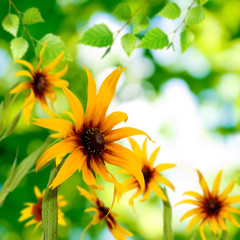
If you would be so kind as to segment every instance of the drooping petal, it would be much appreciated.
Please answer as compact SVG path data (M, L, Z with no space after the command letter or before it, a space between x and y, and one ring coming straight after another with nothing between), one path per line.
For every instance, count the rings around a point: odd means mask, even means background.
M128 171L131 175L135 176L135 177L139 183L142 189L144 189L145 185L144 179L143 176L141 169L141 165L138 161L137 157L136 156L133 152L126 148L120 145L115 143L110 143L112 144L108 144L107 149L108 150L103 153L103 158L106 162L120 167Z
M166 163L162 163L164 164L160 164L155 167L155 171L158 173L162 173L160 172L167 170L171 168L176 167L176 164Z
M135 212L134 203L134 199L138 197L142 194L142 191L139 187L137 190L129 200L129 205L133 207L134 212Z
M53 130L58 132L62 134L64 138L65 137L65 135L66 137L73 128L73 124L68 121L63 119L57 118L44 118L40 119L33 119L36 121L32 123L38 126Z
M63 50L51 63L47 65L48 66L44 68L41 72L42 74L46 74L54 69L59 63L63 57L65 52Z
M221 216L218 216L218 220L216 221L218 221L218 225L220 230L227 230L227 227L225 222Z
M114 142L120 140L120 139L129 137L135 135L146 135L150 140L150 137L143 131L135 128L129 127L124 127L122 128L116 129L109 132L109 134L105 136L105 140L110 143L110 142Z
M48 80L54 80L60 78L65 75L68 70L68 65L66 65L62 70L56 73L52 74L48 74L46 78Z
M33 80L33 76L32 75L29 71L23 70L20 71L14 74L15 77L21 76L25 76L31 78L29 79Z
M199 178L199 182L202 189L205 197L209 198L210 194L210 192L206 181L202 174L199 170L196 170L198 174Z
M167 186L173 190L174 192L175 190L175 189L173 185L169 180L164 177L160 175L156 175L158 176L154 176L154 180L158 181L158 182L163 184Z
M240 215L240 210L234 207L230 206L225 206L221 208L221 211L232 212L237 214Z
M153 166L159 151L161 147L160 146L156 148L152 153L149 159L149 164L152 169Z
M152 181L149 183L149 189L150 187L152 191L159 197L164 201L167 201L167 199L165 195L160 187L156 182Z
M49 109L51 108L49 108L45 98L41 99L38 99L38 101L40 104L45 113L46 113L51 117L52 117L56 114L51 110Z
M18 63L23 65L27 67L32 73L33 75L35 72L34 67L32 66L33 65L28 62L24 60L18 59L20 60L16 60L12 63Z
M217 221L216 216L211 216L209 221L210 227L215 235L217 234Z
M203 229L206 224L207 224L208 220L207 218L206 220L204 220L200 225L200 229L199 227L200 231L200 234L202 238L202 240L206 240L206 239Z
M195 225L201 220L202 220L205 215L206 214L199 214L195 216L194 216L190 221L187 227L187 231L190 231L194 225Z
M101 123L105 117L106 113L106 112L115 93L117 83L121 75L121 73L126 69L121 69L117 68L105 79L100 88L96 100L96 105L95 107L99 113L94 116L93 123L94 126L97 126L99 122Z
M115 112L113 112L105 118L103 122L100 127L102 132L103 131L106 135L110 130L112 130L113 127L120 123L124 121L125 122L127 121L128 117L126 113L118 111Z
M234 225L238 227L239 229L240 225L232 215L226 212L221 212L221 216L225 218L229 221Z
M138 187L139 187L139 185L135 178L133 177L130 178L126 180L122 183L122 187L123 195L126 191L127 192Z
M36 101L33 91L31 89L31 91L27 98L26 98L22 107L23 109L24 118L25 122L29 125L32 109Z
M73 175L73 174L76 170L81 168L83 163L86 159L86 157L81 148L76 148L67 158L60 169L52 183L52 184L48 187L53 189L58 186L71 176Z
M74 139L70 137L68 138L63 140L55 144L46 151L43 154L39 159L36 166L36 171L37 171L44 165L48 162L50 161L57 156L73 152L74 149L78 147L77 146L75 142L71 140Z
M143 197L140 201L139 199L139 202L143 202L149 199L150 195L151 189L148 187L146 191L144 192Z
M34 224L38 222L36 221L38 220L32 219L26 223L25 226L29 226Z
M220 183L222 175L223 170L221 170L216 177L214 182L213 185L212 192L212 196L213 198L217 196L218 195Z
M193 208L195 209L192 209L188 211L184 214L180 220L180 222L181 222L187 218L188 218L194 215L199 214L201 213L202 209L198 208Z
M31 82L24 82L20 84L9 92L11 94L12 94L24 91L25 90L31 88Z
M87 161L85 161L82 166L82 171L83 179L86 184L90 186L98 189L99 190L105 189L104 188L96 184L96 180L91 170L88 168Z
M75 121L75 124L76 130L80 130L80 129L82 126L83 121L84 113L82 105L75 95L68 89L64 87L62 88L67 98L73 113Z
M87 74L88 82L88 96L87 105L84 122L87 126L88 125L95 115L95 114L100 112L96 111L98 112L95 111L96 99L96 84L94 79L90 71L84 66L85 70Z
M227 187L219 196L218 199L221 201L223 201L231 192L232 191L235 184L235 183L234 179Z

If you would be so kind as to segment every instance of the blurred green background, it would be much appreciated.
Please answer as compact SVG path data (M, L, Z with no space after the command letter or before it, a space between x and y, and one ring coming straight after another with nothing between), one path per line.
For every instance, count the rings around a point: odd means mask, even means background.
M169 191L170 201L174 204L182 199L182 192L199 189L197 176L194 169L198 168L202 171L211 186L213 180L220 169L224 168L222 190L233 179L238 179L240 155L239 115L240 93L240 1L210 0L204 7L206 17L203 22L191 28L196 37L194 43L185 53L181 54L179 44L179 35L175 37L176 53L172 49L155 51L136 49L129 58L120 46L120 37L116 40L110 54L101 59L105 50L78 44L77 42L87 29L97 23L106 23L112 32L116 32L124 23L115 18L112 12L120 1L98 0L66 0L48 1L14 0L15 5L22 12L31 7L38 7L45 22L28 26L29 31L35 39L41 39L46 33L53 33L59 36L66 44L75 61L69 62L69 70L65 77L70 83L70 88L79 98L85 108L87 96L87 80L83 65L90 69L99 86L105 77L116 67L120 65L127 68L120 80L115 97L109 110L121 110L127 113L129 117L127 125L137 127L148 132L157 143L149 146L150 152L159 145L163 145L157 161L177 163L178 167L167 172L167 176L175 186L176 193ZM19 223L18 218L25 202L36 202L32 187L37 186L42 190L47 186L51 165L37 173L33 170L27 175L14 192L10 193L0 209L0 240L29 240L41 239L41 228L33 233L33 227L24 227L24 222ZM113 208L119 215L119 223L134 233L134 240L162 240L162 202L153 194L148 202L136 203L137 217L127 203L132 192L126 196ZM0 143L0 186L5 182L18 149L18 163L41 145L48 136L48 131L33 125L27 126L22 118L13 134ZM82 212L90 205L77 192L76 185L86 187L81 178L81 173L76 173L61 185L60 192L69 203L63 210L67 223L66 227L59 226L59 239L79 240L83 230L91 220L91 214ZM0 27L0 100L2 100L12 86L25 78L13 78L14 73L22 68L13 64L9 46L12 36ZM144 10L150 21L150 28L157 26L169 34L176 26L178 21L171 21L155 15L167 1L151 0ZM173 219L174 239L200 239L197 226L190 233L186 233L187 220L182 223L178 221L186 209L183 205L173 209ZM90 227L84 239L114 239L103 224ZM62 92L57 89L58 99L55 104L56 111L61 113L68 109L68 104ZM111 204L112 186L99 179L106 186L106 190L98 195L107 204ZM10 120L18 111L27 95L23 93L17 99L10 113ZM1 0L0 5L0 20L2 21L9 11L9 4L7 0ZM240 239L240 231L229 223L229 239ZM36 58L29 40L30 47L24 59L36 64ZM33 117L47 117L37 103ZM144 1L127 1L133 10ZM180 8L187 8L192 1L179 1ZM235 186L234 194L239 194L239 186ZM121 33L131 32L131 25ZM140 144L144 138L137 138ZM127 141L122 142L127 145Z

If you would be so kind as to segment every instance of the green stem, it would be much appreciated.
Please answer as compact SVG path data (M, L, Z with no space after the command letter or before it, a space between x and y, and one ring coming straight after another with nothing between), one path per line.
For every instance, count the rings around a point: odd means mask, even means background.
M164 208L163 215L163 239L166 240L173 240L172 223L171 225L172 219L172 208L170 203L169 200L166 189L167 188L163 188L164 195L166 196L168 201L163 201Z
M221 240L227 240L228 238L228 232L225 230L223 230L222 233Z

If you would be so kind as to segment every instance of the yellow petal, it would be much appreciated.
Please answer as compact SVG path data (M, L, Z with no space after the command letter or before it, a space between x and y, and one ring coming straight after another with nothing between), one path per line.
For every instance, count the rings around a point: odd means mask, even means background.
M92 211L97 212L99 210L97 208L93 207L91 208L89 208L84 211L85 212L91 212Z
M41 71L42 74L46 74L55 68L59 63L63 57L65 52L63 50L50 64Z
M17 93L25 90L31 88L31 82L24 82L20 84L9 92L11 94Z
M209 222L210 223L210 227L215 235L217 234L217 221L216 216L211 216Z
M135 178L133 177L130 178L126 180L122 183L122 188L123 194L129 191L138 187L139 187L139 185Z
M142 151L139 145L133 138L129 137L128 139L132 149L134 153L135 153L139 156L143 155L142 154Z
M202 238L202 240L206 240L206 239L203 229L206 224L207 224L208 220L208 219L204 220L200 225L200 234Z
M47 45L47 42L45 42L40 52L39 59L39 63L37 67L36 72L39 72L40 68L42 63L43 53Z
M95 204L97 200L95 196L90 194L88 191L83 188L82 188L78 186L77 187L77 188L82 196L83 196L87 199L92 203Z
M100 127L101 129L101 131L108 133L108 132L113 129L112 128L123 121L125 121L126 122L128 118L127 114L123 112L118 111L114 112L107 116L104 120Z
M43 196L40 191L38 187L36 185L34 188L35 197L36 195L37 199L42 198L40 197L44 197Z
M173 190L174 192L175 190L175 189L173 185L169 180L164 177L160 175L156 175L158 176L154 176L154 180L158 181L158 182L163 184L167 186Z
M123 138L129 137L135 135L146 135L150 140L150 138L145 132L135 128L128 127L124 127L122 128L116 129L111 131L105 136L105 140L108 142L114 142L119 140Z
M200 207L202 207L202 203L198 201L190 199L185 199L187 200L183 200L177 203L175 206L177 206L181 204L192 204L196 205Z
M234 207L230 206L225 206L221 208L221 211L232 212L237 214L240 215L240 210Z
M147 159L148 158L147 155L147 138L146 138L143 143L142 148L142 153L143 159Z
M30 94L26 99L22 107L23 109L23 113L25 122L29 125L32 109L36 101L33 91L31 90Z
M52 117L56 114L51 110L49 109L51 108L49 108L45 99L40 99L42 100L38 99L39 102L42 108L45 112L46 113L51 117Z
M234 179L227 187L219 196L218 199L221 201L223 201L231 192L232 191L235 184L235 183Z
M199 184L200 184L203 191L205 197L209 198L210 194L208 186L205 179L202 174L199 170L196 170L198 174L199 178Z
M21 76L25 76L30 78L32 81L33 77L32 75L29 71L23 70L20 71L14 74L15 77Z
M121 73L126 69L120 69L118 68L112 72L104 81L101 86L99 90L99 92L97 96L95 109L98 111L96 115L94 116L93 123L94 126L98 125L99 122L103 122L104 118L105 118L106 112L113 97L114 96L117 84L118 81L121 75Z
M152 153L149 159L149 164L152 169L153 166L159 151L161 147L160 146L156 148Z
M58 224L64 226L68 225L67 224L65 220L66 219L64 219L62 214L58 214ZM59 209L59 211L60 211L60 210Z
M157 173L161 173L163 171L167 170L171 168L176 167L176 164L166 163L162 163L164 164L160 164L155 167L155 169Z
M226 203L231 204L235 203L240 202L240 195L236 195L238 196L232 196L227 198L225 202Z
M187 218L188 218L194 215L199 214L201 213L202 209L198 208L194 208L194 209L188 211L184 214L180 220L180 222L186 219Z
M224 220L223 220L221 216L218 216L218 220L216 221L218 221L218 225L220 230L227 230L227 227Z
M74 139L70 137L68 138L63 140L57 143L51 147L46 151L43 154L39 159L37 163L36 170L37 171L44 165L51 160L57 156L65 154L70 153L77 147L75 142L70 140Z
M53 80L48 80L48 81L52 86L61 88L64 87L68 87L69 86L69 82L65 80L59 79L55 79Z
M151 190L149 186L145 192L144 192L143 197L140 201L139 199L139 202L143 202L149 199Z
M194 216L190 221L187 227L187 231L190 231L194 225L195 225L201 220L202 220L205 215L206 214L199 214L195 216Z
M204 200L203 195L202 197L199 193L192 191L188 191L183 194L184 195L188 195L193 197L199 200L199 201L203 201Z
M221 179L223 170L222 170L220 171L219 171L218 175L217 175L213 184L212 192L212 196L213 198L219 195L218 194L218 193Z
M62 88L67 98L73 113L75 121L76 130L80 130L82 126L84 114L82 105L75 95L68 89L64 87Z
M87 126L88 124L96 113L95 114L96 97L96 84L94 79L90 71L84 66L85 70L87 74L88 82L88 95L87 106L85 116L84 122Z
M240 225L232 215L226 212L221 212L221 216L222 216L232 223L234 225L238 227L239 229Z
M21 215L19 219L18 220L19 222L24 221L29 218L33 216L32 211L32 206L30 206L26 208L21 211Z
M96 188L99 190L101 190L104 188L96 184L96 181L94 176L90 169L88 168L87 161L85 161L82 166L82 173L84 182L88 185Z
M81 236L80 240L83 240L85 234L88 229L92 224L93 226L93 221L91 221L86 227L83 232ZM94 217L96 215L95 213ZM99 218L99 220L100 220L100 219Z
M76 170L81 168L83 163L86 159L86 157L82 149L78 148L76 148L67 158L60 169L52 183L52 184L48 187L53 189L58 186L66 180L71 176L73 175L73 174Z
M47 80L55 80L59 78L60 78L65 75L68 70L68 65L66 65L62 70L56 73L52 74L48 74L47 76Z
M138 197L142 194L142 191L139 187L137 190L129 200L129 205L132 206L134 212L136 213L134 205L134 199Z
M38 222L36 221L38 220L32 219L26 223L25 226L29 226L34 224Z
M27 67L32 73L33 75L35 72L34 67L32 66L33 65L28 62L24 60L17 60L12 63L18 63L23 65Z
M151 188L154 193L164 201L168 201L165 195L162 190L158 184L152 181L149 183L149 188Z
M68 121L63 119L57 118L44 118L40 119L33 119L36 121L32 123L38 126L50 129L58 132L62 134L64 137L68 135L71 130L73 129L73 124Z
M138 160L137 156L133 152L126 148L120 145L115 143L110 143L112 144L108 144L107 149L108 150L103 153L103 158L106 162L120 167L128 171L131 175L135 176L141 187L143 190L145 187L145 183L141 169L142 169L141 163L138 162Z

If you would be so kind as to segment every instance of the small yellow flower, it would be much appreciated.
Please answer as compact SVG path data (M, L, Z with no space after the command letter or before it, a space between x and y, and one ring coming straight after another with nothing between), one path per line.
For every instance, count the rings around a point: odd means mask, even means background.
M125 240L128 238L124 235L131 236L133 236L133 234L124 228L120 225L119 225L115 219L118 215L114 212L110 212L110 209L104 205L102 201L99 200L93 190L92 189L92 194L80 187L77 187L81 195L83 196L91 202L94 206L85 210L85 212L89 212L91 211L96 212L93 217L93 219L88 226L87 226L82 234L81 240L83 239L84 235L84 234L91 225L95 225L101 221L103 219L104 219L109 230L115 238L117 240Z
M97 95L96 92L96 84L93 77L87 68L85 68L88 76L88 99L86 112L84 113L82 105L75 95L68 88L62 88L67 98L73 113L74 124L66 120L58 118L54 118L36 119L34 124L39 126L57 131L58 136L63 138L63 140L54 145L45 152L40 158L37 163L36 169L37 171L44 165L54 158L65 154L70 153L63 164L59 172L49 187L55 188L67 179L78 169L82 170L83 179L87 185L100 189L103 188L96 184L94 172L101 176L107 181L114 183L117 190L118 199L121 195L121 186L116 180L114 176L107 170L106 163L118 166L126 170L135 176L141 187L144 188L144 180L141 170L141 166L138 160L132 151L114 142L127 137L138 134L142 135L146 135L144 131L129 127L124 127L117 129L112 129L119 123L128 119L127 114L120 112L114 112L106 116L107 110L114 95L117 83L124 69L117 68L108 76L102 84Z
M20 84L12 90L11 89L10 94L18 93L30 88L30 92L24 103L22 107L25 110L23 111L25 122L29 124L32 109L36 101L38 101L45 112L51 116L53 115L53 113L48 106L46 98L50 99L52 110L53 108L53 103L57 97L56 93L52 87L59 87L68 86L68 82L64 80L60 79L67 71L68 67L67 64L64 69L59 72L52 74L49 73L59 64L64 55L64 51L61 52L60 55L47 66L42 70L40 70L42 63L42 56L45 48L47 47L45 43L40 53L39 62L36 71L30 63L24 60L17 60L13 63L19 63L23 65L29 69L27 70L22 70L13 75L17 77L20 76L24 76L29 77L32 81L25 82Z
M35 196L37 197L38 201L38 203L25 203L25 204L27 207L21 211L21 216L19 219L20 223L22 221L24 221L32 217L34 217L26 223L25 226L30 226L28 225L36 224L35 231L42 223L42 202L45 190L41 193L38 187L35 186L34 189ZM66 223L63 217L64 217L64 215L62 211L61 212L60 207L67 205L67 202L64 200L62 195L59 195L57 200L58 210L58 224L61 225L65 226L67 224Z
M240 227L240 225L230 213L236 213L240 215L240 210L230 205L235 203L240 202L240 195L228 197L234 186L235 182L234 179L220 195L219 192L219 188L222 175L222 170L219 172L214 181L212 191L209 190L207 183L202 174L198 169L197 171L200 185L202 189L203 195L193 191L189 191L184 193L195 198L195 200L191 199L184 200L178 203L177 205L185 203L190 204L196 205L195 208L187 212L182 216L181 221L189 217L194 216L189 223L186 231L190 231L194 225L201 221L200 228L200 233L203 240L207 240L206 239L203 229L206 224L209 223L211 229L216 236L218 227L219 230L227 230L225 219L230 221L233 224L238 227Z
M161 172L168 169L172 168L176 166L175 164L166 163L160 164L155 167L153 166L159 151L161 147L157 147L153 152L148 161L147 152L147 137L145 140L141 149L137 142L133 139L129 137L129 141L131 145L133 152L137 155L139 162L141 162L141 166L142 173L144 177L145 183L145 188L143 191L140 187L134 176L124 182L123 183L123 191L124 193L133 189L137 189L136 193L132 197L129 201L129 203L133 208L133 200L143 193L143 197L141 201L145 201L149 198L151 190L159 197L163 200L168 201L162 190L158 184L159 183L163 184L169 187L174 190L175 190L173 185L169 180L162 176Z

